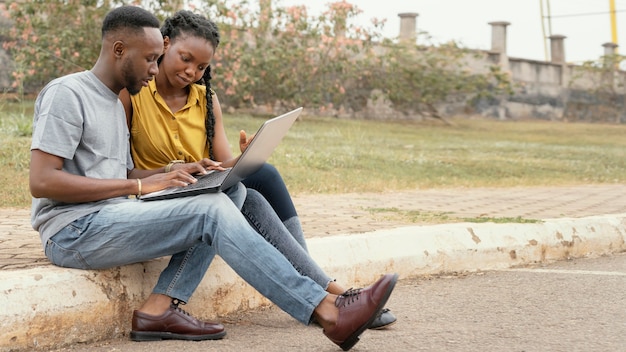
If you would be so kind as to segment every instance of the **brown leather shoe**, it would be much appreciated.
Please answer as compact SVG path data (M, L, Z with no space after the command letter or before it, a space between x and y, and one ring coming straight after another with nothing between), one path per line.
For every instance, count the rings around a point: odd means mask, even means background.
M394 287L398 277L398 274L386 274L374 284L366 288L353 290L353 289L348 290L337 298L335 304L339 309L339 315L336 324L332 329L324 330L324 334L332 341L346 351L353 347L359 340L359 336L367 329L376 318L386 303Z
M198 340L211 340L223 338L226 334L223 324L200 321L191 316L185 311L178 307L178 303L173 302L168 310L163 314L159 316L154 316L142 313L138 311L133 311L132 326L132 330L130 334L131 340L136 341L150 341L171 339L200 341Z

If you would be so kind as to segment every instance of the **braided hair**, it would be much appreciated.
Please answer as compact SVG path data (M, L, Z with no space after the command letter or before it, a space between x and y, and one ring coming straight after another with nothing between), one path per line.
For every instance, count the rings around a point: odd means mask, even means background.
M216 24L212 21L201 15L185 10L181 10L165 20L161 29L162 37L169 37L171 41L175 40L178 36L189 35L205 39L213 45L215 51L220 43L220 35ZM207 112L205 118L205 126L210 159L214 159L212 142L215 132L215 117L213 109L213 102L212 97L214 93L211 87L211 67L209 64L200 80L194 83L200 84L204 84L206 88L206 106ZM160 63L162 59L162 55L158 62Z

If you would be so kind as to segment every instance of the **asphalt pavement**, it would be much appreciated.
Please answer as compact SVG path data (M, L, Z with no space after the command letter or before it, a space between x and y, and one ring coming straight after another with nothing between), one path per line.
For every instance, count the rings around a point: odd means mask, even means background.
M430 276L400 280L387 306L398 316L398 323L385 330L368 330L361 336L361 340L351 351L373 351L546 352L601 352L626 351L626 252L615 255L590 259L580 259L491 271ZM101 352L124 351L147 352L184 351L218 351L222 352L255 351L341 351L324 337L320 328L300 324L278 309L267 308L229 316L224 321L228 334L223 340L198 342L168 341L139 343L123 339L110 340L103 343L72 346L56 352Z

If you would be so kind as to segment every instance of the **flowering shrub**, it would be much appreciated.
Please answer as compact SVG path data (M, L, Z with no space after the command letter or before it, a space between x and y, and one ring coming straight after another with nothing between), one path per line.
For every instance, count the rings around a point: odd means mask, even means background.
M26 2L14 2L9 4L7 9L13 24L4 35L10 39L3 42L3 48L11 53L15 66L13 88L22 87L28 91L37 90L52 78L67 73L74 72L90 68L99 52L100 34L100 28L101 20L108 9L96 5L97 1L70 0L48 1L37 0Z
M426 46L399 43L382 38L381 31L384 21L374 18L369 28L353 25L361 10L344 0L329 3L325 12L318 16L309 15L305 6L285 7L275 4L270 8L272 0L261 0L253 6L246 0L205 0L196 2L192 10L205 14L220 26L222 40L213 63L214 85L224 106L237 108L266 106L269 111L304 105L312 109L341 109L358 111L364 108L373 90L381 91L396 108L407 113L420 112L425 107L445 100L450 94L467 94L474 95L499 89L507 77L498 72L476 74L464 68L463 57L467 51L454 45ZM14 84L35 91L52 78L91 67L99 52L101 20L110 8L125 3L139 3L153 10L162 19L182 7L183 1L160 1L36 0L10 4L8 9L14 25L5 35L10 39L3 43L13 56L17 68L13 74Z
M345 95L345 82L358 71L356 55L366 42L336 35L335 30L342 29L350 30L346 22L360 12L357 8L345 2L331 3L327 12L317 17L310 17L305 6L277 7L270 11L250 12L250 7L238 2L229 3L225 6L218 6L213 2L206 12L219 22L223 41L218 49L214 65L216 76L215 83L224 104L236 107L266 105L270 108L278 104L291 107L305 103L309 106L319 106L327 104L339 104ZM350 33L359 33L359 28Z

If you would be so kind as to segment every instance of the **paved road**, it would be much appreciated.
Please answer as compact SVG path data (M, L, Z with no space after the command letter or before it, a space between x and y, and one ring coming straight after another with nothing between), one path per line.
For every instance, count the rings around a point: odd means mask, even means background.
M570 261L532 267L516 268L507 270L401 280L387 305L399 316L399 322L387 331L367 331L352 351L477 351L484 352L583 351L587 352L626 351L626 252L614 256ZM190 342L172 341L137 343L126 340L115 340L93 345L77 345L57 351L136 351L140 352L189 351L341 351L323 336L319 328L303 326L280 311L272 308L224 318L229 334L221 341Z

